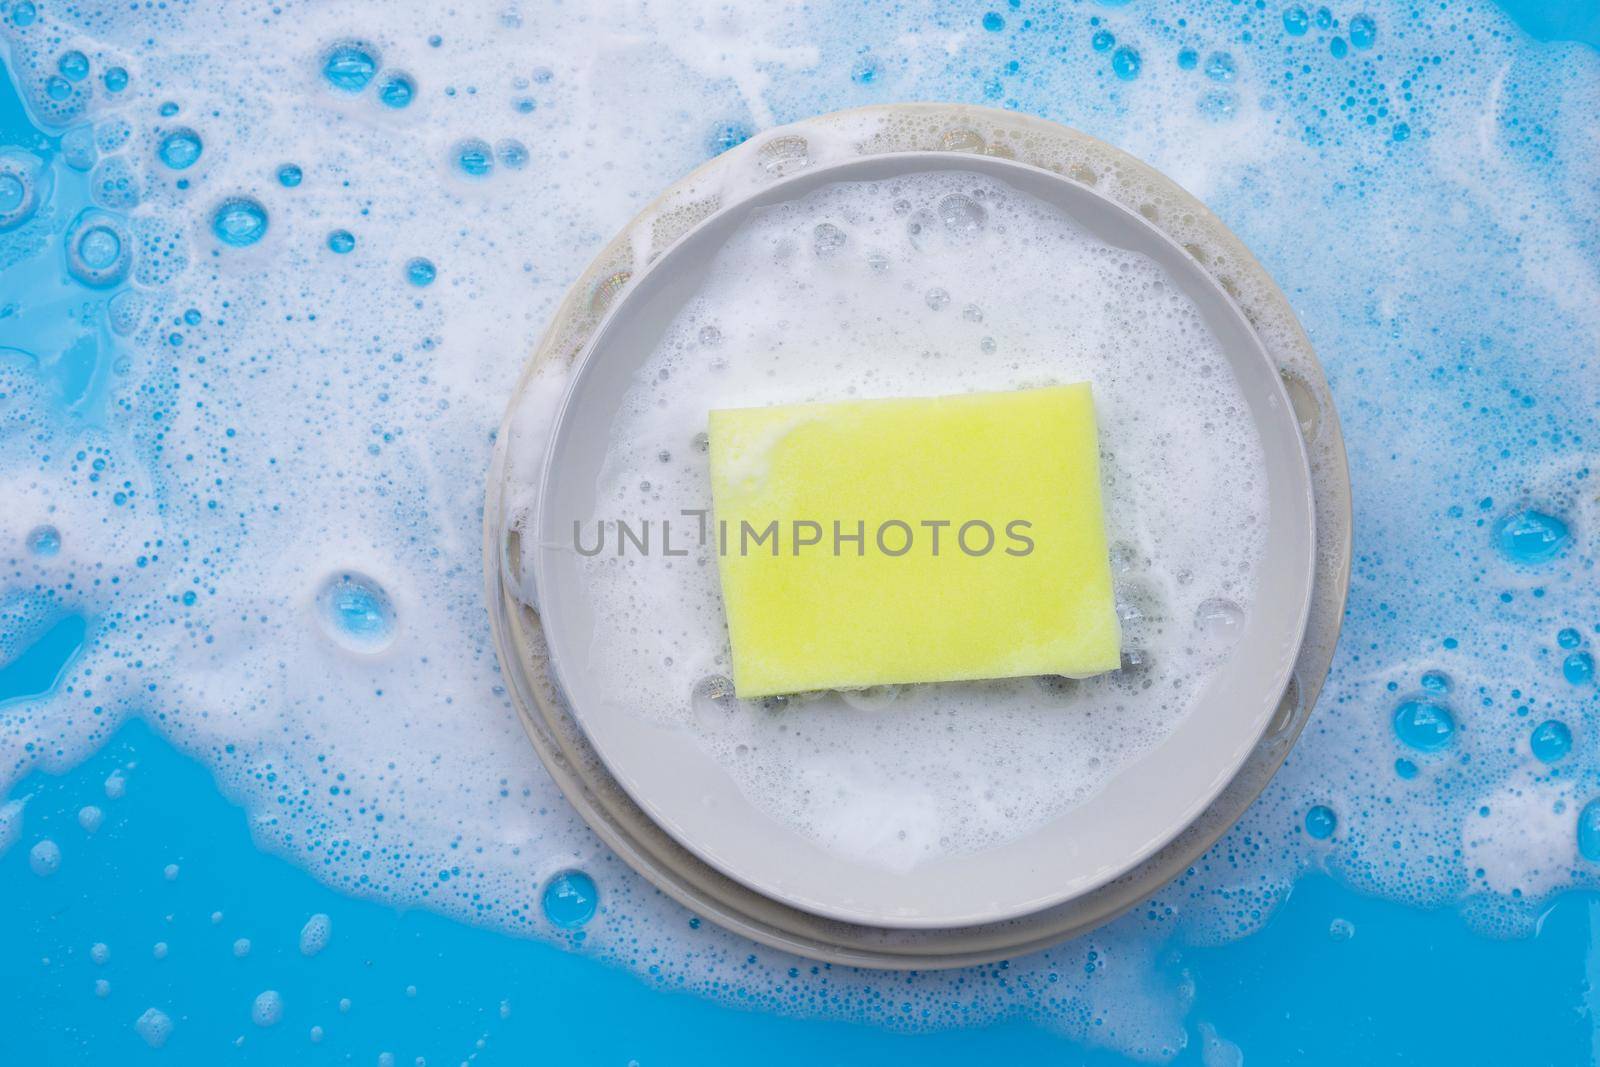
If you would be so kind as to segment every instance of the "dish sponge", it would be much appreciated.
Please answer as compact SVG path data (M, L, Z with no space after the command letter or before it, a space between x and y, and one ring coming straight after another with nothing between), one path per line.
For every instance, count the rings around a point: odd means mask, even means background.
M1120 629L1114 603L1101 499L1096 422L1090 386L1084 383L1007 392L713 410L709 419L709 450L720 578L732 649L735 690L743 699L810 690L1052 674L1082 677L1112 670L1120 665Z

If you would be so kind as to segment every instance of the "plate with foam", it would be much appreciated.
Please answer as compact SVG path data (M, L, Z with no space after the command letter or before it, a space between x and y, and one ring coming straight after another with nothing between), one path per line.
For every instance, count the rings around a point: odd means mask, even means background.
M1262 733L1287 682L1308 612L1314 543L1309 475L1297 423L1276 371L1236 305L1186 253L1140 217L1063 177L1002 159L910 153L806 169L705 220L632 278L572 372L542 467L530 560L554 675L581 726L617 781L664 830L722 872L784 903L842 921L901 927L964 926L1028 914L1101 886L1175 836L1225 785ZM734 511L713 475L719 421L736 411L875 411L874 404L980 404L993 397L1076 395L1092 396L1091 446L1066 478L1091 468L1101 491L1103 541L1037 572L1045 588L1098 552L1111 589L1116 670L1099 648L1068 650L1021 582L1015 618L972 613L994 569L949 582L979 597L949 605L967 629L927 626L936 578L851 602L852 618L878 610L879 639L898 618L919 636L890 674L869 673L881 656L846 656L850 641L832 641L834 677L802 659L742 693L733 681L748 669L718 510ZM778 651L818 628L806 611L848 599L814 594L795 571L755 599L758 637L784 631L784 580L797 608ZM960 492L936 498L951 514L863 514L869 540L889 521L926 534L928 522L983 520L1003 547L1009 514L960 510L1013 502ZM959 489L991 476L955 446L935 469ZM940 446L935 436L913 448L858 455L862 475ZM996 453L989 471L1025 470L1005 484L1035 486L1040 476ZM1060 452L1061 442L1012 439L1010 455ZM873 423L892 446L911 424ZM1038 656L1005 657L1037 636ZM899 511L933 498L899 498ZM947 424L957 445L968 427Z

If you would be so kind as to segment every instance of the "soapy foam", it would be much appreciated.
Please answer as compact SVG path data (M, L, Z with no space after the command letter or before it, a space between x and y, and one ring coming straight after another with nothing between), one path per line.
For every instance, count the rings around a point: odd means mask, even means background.
M586 669L601 678L604 697L624 710L690 730L756 805L809 838L862 862L905 870L921 860L1013 841L1084 799L1170 733L1226 657L1230 636L1250 610L1266 522L1264 458L1230 366L1192 304L1153 261L1093 238L1062 212L995 179L953 169L883 181L839 183L755 214L717 254L709 275L642 366L616 420L586 540L622 522L676 520L678 544L696 545L696 521L679 516L712 504L703 436L710 408L891 396L921 396L1092 381L1100 429L1106 518L1127 666L1095 680L1026 679L977 684L885 687L871 697L807 694L779 701L707 702L703 690L732 674L713 541L681 559L604 551L585 560L586 582L597 622Z
M52 696L0 708L5 775L71 766L129 715L142 715L207 763L252 815L258 839L338 887L534 936L567 939L539 918L538 889L555 870L581 865L598 879L603 903L582 947L652 982L762 1009L928 1028L1027 1016L1088 1042L1155 1059L1183 1046L1191 989L1165 947L1246 936L1311 866L1393 900L1452 905L1493 933L1528 933L1550 892L1600 884L1573 841L1577 807L1595 796L1594 692L1562 678L1561 628L1595 642L1593 451L1596 205L1592 124L1600 61L1583 47L1534 44L1495 10L1371 4L1378 44L1333 55L1342 27L1288 34L1275 6L1038 7L993 34L956 9L758 12L707 3L618 10L417 7L362 19L341 9L275 5L43 6L25 26L0 12L10 71L36 113L59 131L91 123L98 160L80 173L57 159L43 214L0 237L5 288L37 284L6 325L0 421L0 542L8 576L0 656L26 648L64 611L91 617L91 638ZM585 261L662 187L765 123L888 100L956 98L1062 119L1137 153L1207 201L1272 269L1317 343L1340 402L1359 502L1351 605L1334 673L1291 759L1242 823L1154 901L1092 936L994 968L894 978L813 966L694 923L600 847L536 766L499 686L483 615L477 554L481 472L521 359ZM96 291L53 278L63 233L93 184L138 243L130 288ZM801 132L817 155L901 146L1026 153L1039 139L934 115ZM1143 188L1112 160L1073 149L1045 161L1153 214L1247 296L1256 295L1183 202ZM376 657L343 648L311 609L325 580L348 569L381 581L396 612L394 640ZM328 88L318 72L327 47L356 37L417 79L417 99L405 112ZM1459 731L1443 754L1420 754L1396 740L1391 715L1429 670L1444 670ZM767 169L743 154L631 234L627 271L728 189L760 183ZM1544 564L1509 561L1491 538L1500 517L1539 505L1572 523L1567 547ZM267 236L250 250L219 247L210 213L231 195L258 196L271 215ZM532 160L470 180L450 160L465 137L522 141ZM167 100L205 142L199 162L177 175L153 158ZM1566 720L1577 740L1566 760L1545 766L1528 751L1528 732L1546 716ZM1137 80L1122 82L1089 41L1102 28L1144 56ZM46 91L67 48L87 55L92 73L59 102ZM1181 48L1233 57L1226 81L1177 65ZM1340 823L1324 841L1302 830L1310 805L1330 805ZM402 265L419 253L439 264L432 287L410 288ZM64 356L86 332L101 346L86 380ZM25 547L42 524L61 531L55 556ZM336 226L356 234L356 250L341 259L324 242ZM273 176L286 161L305 168L305 184L288 191ZM1255 323L1270 347L1295 329L1271 316ZM1329 444L1313 400L1306 413L1314 455ZM38 308L65 308L67 328L38 329ZM122 95L100 91L113 64L131 74ZM1506 789L1546 799L1508 805Z

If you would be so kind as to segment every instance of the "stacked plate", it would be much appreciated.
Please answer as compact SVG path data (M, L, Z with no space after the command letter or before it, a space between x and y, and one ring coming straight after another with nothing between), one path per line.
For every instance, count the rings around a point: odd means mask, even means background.
M913 968L956 966L1013 956L1088 930L1147 898L1188 865L1241 815L1279 766L1302 727L1328 669L1349 580L1349 484L1337 421L1321 370L1284 297L1242 245L1197 201L1144 164L1083 134L1026 116L954 105L901 105L834 114L774 131L719 157L670 188L601 253L559 308L514 396L491 469L485 518L486 579L497 649L514 700L542 761L590 827L631 866L694 912L757 941L818 959L863 966ZM1193 304L1229 363L1263 446L1269 519L1254 604L1232 653L1173 732L1077 806L1000 846L895 869L831 852L760 811L687 733L651 723L606 701L583 669L594 621L574 555L553 515L592 514L608 431L640 366L704 277L715 254L754 212L835 183L889 179L933 171L958 171L988 176L1058 208L1095 237L1152 259ZM537 394L550 379L568 383L559 404ZM539 373L549 360L564 364L558 377Z

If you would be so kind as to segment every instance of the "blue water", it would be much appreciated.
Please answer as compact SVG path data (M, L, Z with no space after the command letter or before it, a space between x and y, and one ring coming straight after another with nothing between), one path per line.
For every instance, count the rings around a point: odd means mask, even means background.
M503 69L480 53L472 13L436 10L363 38L315 4L252 9L262 25L308 23L316 45L284 60L229 43L225 60L260 63L249 94L207 98L214 74L162 52L200 5L105 7L0 0L0 29L32 50L0 71L0 485L13 542L0 547L0 733L9 785L0 814L0 1063L112 1062L603 1063L1002 1061L1110 1063L1161 1057L1126 1020L1172 1015L1189 1064L1357 1062L1571 1064L1596 1062L1600 915L1600 871L1600 722L1592 650L1600 624L1584 520L1597 400L1593 383L1594 168L1570 114L1594 115L1600 3L1511 3L1404 11L1298 5L982 4L933 16L939 47L906 60L882 9L805 10L806 26L761 25L777 44L753 65L700 72L624 28L584 98L543 31L567 17L559 7L495 10L494 33L530 35ZM1254 814L1175 887L1114 929L1056 954L948 975L866 975L805 964L719 936L623 871L553 799L495 685L478 596L477 485L504 390L555 299L602 241L665 182L777 122L907 94L1023 108L1124 141L1192 183L1277 273L1320 347L1350 436L1358 535L1350 617L1333 681L1299 749ZM393 209L395 181L450 190L448 224ZM585 125L611 92L648 118ZM374 667L394 647L423 651L410 675ZM577 155L600 177L577 192L563 164ZM692 84L697 95L655 107L658 87ZM283 122L313 98L323 129ZM1171 102L1136 95L1178 71ZM103 29L125 49L88 44Z
M0 1029L0 1063L120 1062L373 1063L387 1050L398 1062L516 1064L539 1061L653 1066L738 1061L744 1049L770 1064L915 1062L954 1065L975 1061L1113 1064L1121 1058L1084 1051L1031 1024L1016 1022L927 1034L897 1034L866 1026L778 1017L657 990L581 954L467 927L424 911L402 911L331 891L291 864L253 846L244 814L219 796L208 773L139 724L130 724L70 774L29 776L13 794L25 799L20 844L0 857L1 898L12 918L0 949L0 1000L11 1023ZM1470 934L1450 911L1419 911L1357 895L1320 876L1304 880L1263 931L1219 948L1188 948L1162 965L1187 971L1199 993L1191 1011L1259 1063L1365 1063L1442 1064L1574 1065L1590 1060L1595 982L1600 976L1600 895L1574 892L1553 903L1534 938L1499 942ZM159 1053L147 1048L132 1023L152 1006L173 1019L172 1037ZM31 873L27 846L42 838L60 845L61 868L46 878ZM332 921L327 948L308 958L300 950L301 929L319 912ZM265 1029L252 1021L252 1005L267 990L282 996L282 1020ZM78 821L85 804L104 810L98 830L88 834ZM115 773L127 783L120 799L108 799L104 782ZM1175 1063L1204 1063L1204 1045L1198 1040ZM1337 919L1354 928L1348 940L1329 933ZM91 958L97 943L110 950L104 965ZM248 955L238 958L234 945L248 938Z

